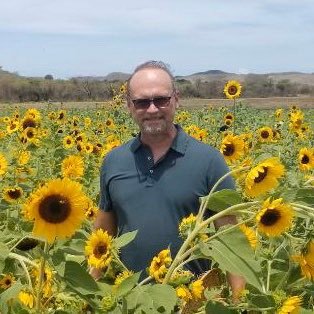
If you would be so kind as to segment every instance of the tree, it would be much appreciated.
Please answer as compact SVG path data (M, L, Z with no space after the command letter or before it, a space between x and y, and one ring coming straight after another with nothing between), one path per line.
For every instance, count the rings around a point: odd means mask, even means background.
M48 75L45 75L44 79L47 80L53 80L54 79L52 75L50 74L46 74Z

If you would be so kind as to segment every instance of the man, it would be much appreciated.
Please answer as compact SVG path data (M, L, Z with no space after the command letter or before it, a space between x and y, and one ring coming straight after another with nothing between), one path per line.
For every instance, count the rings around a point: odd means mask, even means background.
M108 231L111 235L121 234L138 229L137 238L121 250L121 259L129 269L136 271L145 270L149 265L153 257L162 250L170 247L173 258L182 243L178 233L178 226L181 220L192 213L196 215L199 208L199 197L206 195L219 178L226 173L228 169L221 154L215 149L190 137L178 126L173 123L176 109L178 105L178 93L175 88L173 76L165 64L161 62L149 61L137 67L128 81L127 88L127 102L128 108L134 120L139 125L140 135L110 152L106 157L101 172L101 185L100 210L95 223L95 228L102 228ZM199 274L207 270L205 265L200 261L191 262L188 266L192 272ZM243 288L243 279L237 276L231 276L229 281L233 290ZM229 223L235 223L235 217L222 217L216 223L216 227ZM227 178L218 188L233 188L234 184L231 178ZM92 273L96 279L101 274L93 269Z

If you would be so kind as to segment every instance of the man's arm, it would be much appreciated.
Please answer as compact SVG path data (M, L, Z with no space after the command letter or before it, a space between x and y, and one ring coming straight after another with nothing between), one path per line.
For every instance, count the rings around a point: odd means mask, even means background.
M101 229L108 232L109 235L114 236L116 235L117 231L117 226L116 219L115 215L113 211L108 211L106 212L102 210L99 210L94 223L94 230ZM90 270L90 273L94 278L96 280L100 278L103 270L92 267Z
M232 291L232 298L235 303L239 299L239 295L241 291L245 289L245 285L246 283L245 279L241 276L227 272L227 279ZM220 228L222 226L229 224L237 224L237 220L235 216L231 215L227 215L216 220L214 223L216 230Z

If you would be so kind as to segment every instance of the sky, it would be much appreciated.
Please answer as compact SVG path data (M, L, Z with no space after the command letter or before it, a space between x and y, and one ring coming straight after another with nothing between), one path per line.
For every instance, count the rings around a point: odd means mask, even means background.
M104 76L112 72L121 72L130 73L139 64L148 60L162 60L168 64L175 75L188 75L193 73L216 69L239 74L295 71L309 73L314 72L314 0L160 0L156 1L140 0L121 0L117 1L97 0L1 0L0 5L0 66L5 70L25 76L44 76L49 73L55 78L68 78L76 76Z

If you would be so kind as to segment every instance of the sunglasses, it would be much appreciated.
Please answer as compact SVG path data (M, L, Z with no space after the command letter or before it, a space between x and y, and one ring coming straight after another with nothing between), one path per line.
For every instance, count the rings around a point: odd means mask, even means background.
M156 108L164 108L168 106L172 97L172 95L170 96L158 96L153 98L141 99L136 99L132 100L132 102L134 105L135 109L148 109L150 106L152 102Z

